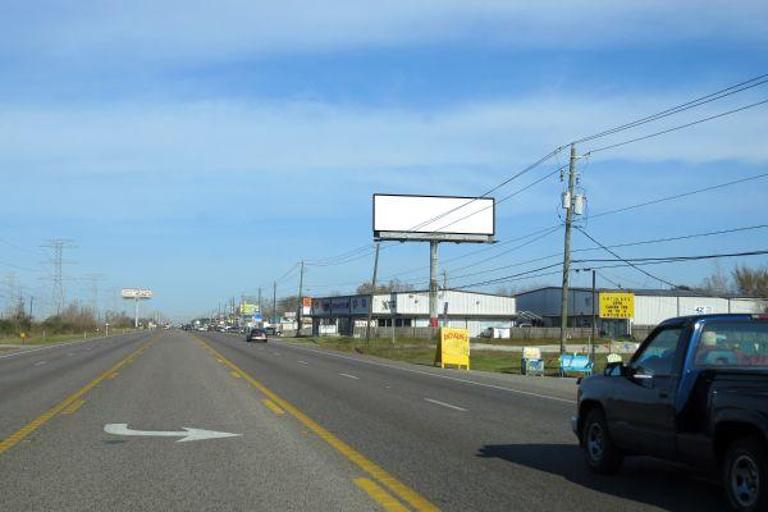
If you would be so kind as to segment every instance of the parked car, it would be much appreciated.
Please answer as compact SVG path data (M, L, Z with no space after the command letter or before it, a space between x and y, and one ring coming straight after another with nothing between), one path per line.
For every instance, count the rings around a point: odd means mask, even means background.
M251 329L246 338L246 342L253 342L258 341L266 343L268 340L266 332L262 329L255 328L257 329Z
M267 327L266 326L265 331L268 336L281 336L281 333L277 328L273 327Z
M579 384L577 414L572 420L573 429L583 449L588 467L596 473L608 474L617 472L625 456L648 455L701 468L719 470L731 510L747 512L768 510L768 315L704 315L676 318L663 322L650 334L627 364L617 363L608 366L603 374L584 378Z

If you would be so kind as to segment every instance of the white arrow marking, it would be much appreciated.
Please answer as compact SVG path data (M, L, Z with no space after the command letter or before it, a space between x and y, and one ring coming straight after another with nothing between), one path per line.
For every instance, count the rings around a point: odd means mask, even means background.
M200 429L182 427L184 431L149 431L133 430L128 427L128 424L108 424L103 428L106 433L115 435L134 436L167 437L182 437L177 442L197 441L201 440L241 436L243 434L237 434Z

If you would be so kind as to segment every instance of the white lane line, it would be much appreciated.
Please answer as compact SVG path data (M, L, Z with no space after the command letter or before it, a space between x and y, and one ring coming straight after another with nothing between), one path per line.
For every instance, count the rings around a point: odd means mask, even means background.
M34 366L41 366L47 364L47 361L39 361L34 363Z
M438 405L452 409L464 412L468 411L467 410L467 409L441 401L429 398L424 398L425 401Z
M359 377L352 375L344 373L339 373L339 375L344 377L356 380L359 380Z
M347 360L349 361L403 371L467 384L528 396L536 397L569 404L574 404L576 400L562 398L549 395L526 391L514 388L470 380L446 375L442 375L419 370L402 367L378 362L367 360L358 359L330 352L303 347L296 346L285 342L284 346L289 346L298 350L302 350L324 356Z
M67 356L73 356L76 354L73 352L69 352L68 351Z
M280 356L280 353L278 352L273 352L272 351L273 355L278 356Z
M42 347L31 349L25 349L0 356L0 360L13 358L38 352L48 350L69 346L73 346L86 343L90 343L96 341L103 341L105 337L96 337L88 340L70 341L62 342L44 346ZM127 334L111 335L110 338L115 338L111 341L117 341L123 337L130 337L131 335L137 333L129 333Z
M300 364L305 365L309 365L309 363L305 361L301 360L296 361Z

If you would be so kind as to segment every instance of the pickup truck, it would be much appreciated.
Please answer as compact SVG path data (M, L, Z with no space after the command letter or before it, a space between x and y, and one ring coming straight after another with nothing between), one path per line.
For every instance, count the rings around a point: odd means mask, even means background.
M768 511L768 315L725 314L682 317L666 320L650 333L628 363L611 364L601 373L580 380L577 398L577 416L572 418L572 426L583 450L588 467L596 473L610 474L618 471L625 456L640 455L650 456L720 472L730 508L740 512Z

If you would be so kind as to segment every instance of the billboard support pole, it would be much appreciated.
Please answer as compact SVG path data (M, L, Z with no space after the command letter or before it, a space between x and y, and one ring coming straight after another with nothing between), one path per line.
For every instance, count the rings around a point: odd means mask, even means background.
M595 357L596 329L596 270L592 269L592 319L591 326L590 349L590 354L591 360L594 365Z
M299 285L298 301L297 322L297 329L296 336L299 337L301 332L302 322L303 298L303 289L304 267L304 262L302 259L301 263L301 267Z
M373 310L373 303L376 290L378 265L380 244L378 241L375 245L375 253L373 273L372 279L371 294L369 299L369 303L366 327L366 343L369 343L370 339L371 326Z
M138 329L139 323L139 298L137 297L133 300L135 300L135 318L134 325L135 329Z
M433 239L430 243L430 274L429 297L430 328L438 328L438 296L438 246L439 242Z

